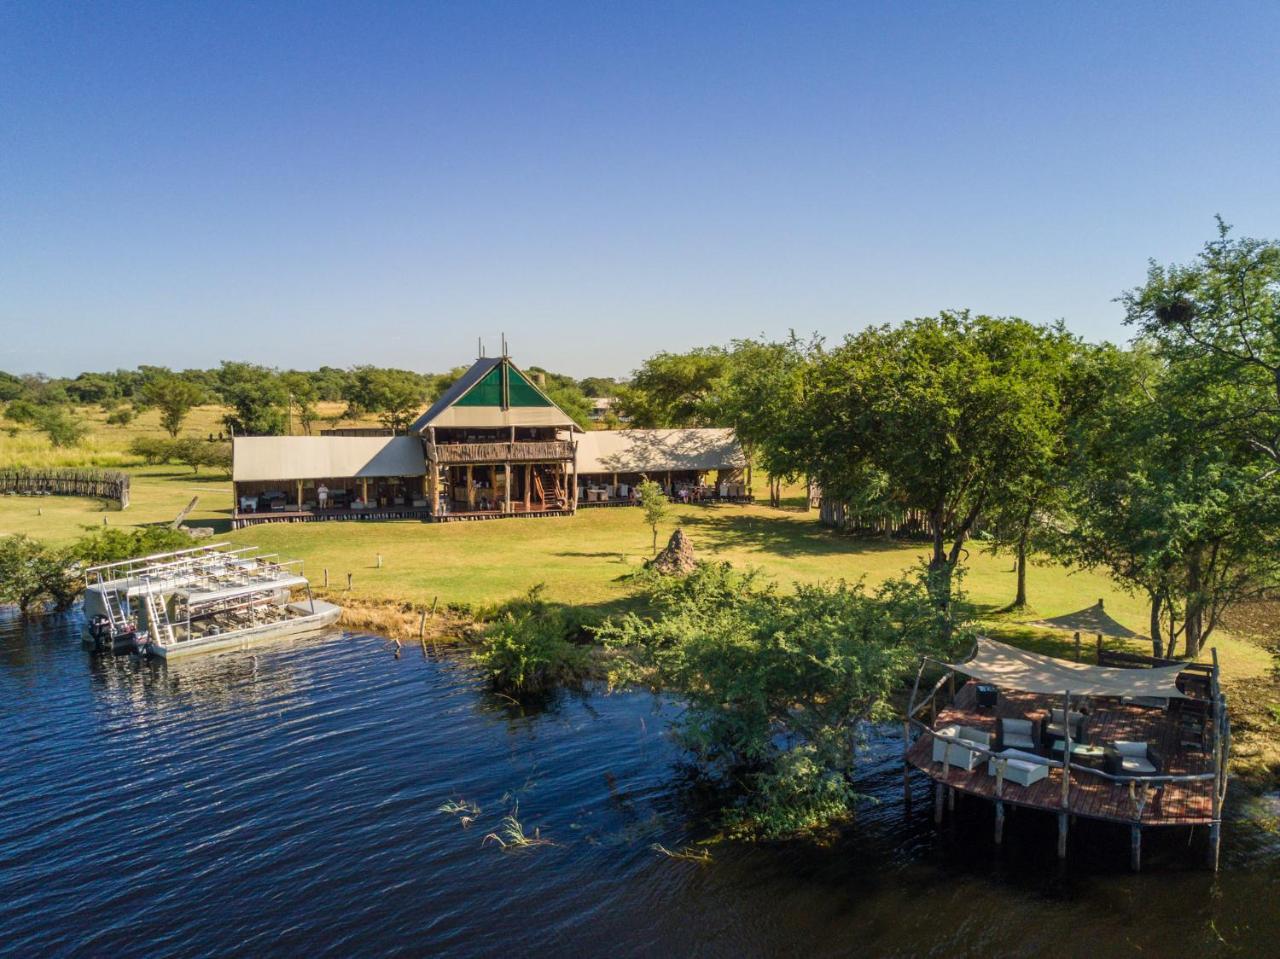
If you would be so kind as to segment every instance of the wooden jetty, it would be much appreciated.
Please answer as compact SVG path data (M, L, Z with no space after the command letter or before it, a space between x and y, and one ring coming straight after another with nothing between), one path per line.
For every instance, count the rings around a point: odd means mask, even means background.
M1140 869L1142 829L1165 827L1207 827L1210 866L1218 868L1222 808L1226 793L1230 737L1226 700L1220 689L1216 650L1211 664L1181 663L1125 654L1123 666L1099 649L1099 665L1084 665L1026 652L983 638L967 661L950 665L927 657L920 664L904 725L904 787L909 802L909 771L923 771L935 784L935 818L941 822L944 804L953 807L957 793L992 801L995 806L995 841L1000 844L1007 805L1055 814L1059 820L1058 855L1066 857L1069 822L1080 817L1130 826L1132 868ZM1002 741L1006 723L1022 732L1028 725L1034 730L1031 745L1010 748ZM1123 762L1123 751L1140 753L1141 762ZM936 671L941 675L922 693L922 682ZM1049 688L1063 682L1060 693Z

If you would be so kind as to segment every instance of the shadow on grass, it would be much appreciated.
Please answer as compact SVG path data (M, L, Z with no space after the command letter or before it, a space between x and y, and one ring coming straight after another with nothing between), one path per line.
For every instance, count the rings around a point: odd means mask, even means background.
M756 550L792 558L803 556L843 555L899 551L910 544L888 539L855 538L833 532L811 520L794 519L787 514L768 517L728 513L717 511L704 514L682 515L677 522L695 536L702 537L710 548Z

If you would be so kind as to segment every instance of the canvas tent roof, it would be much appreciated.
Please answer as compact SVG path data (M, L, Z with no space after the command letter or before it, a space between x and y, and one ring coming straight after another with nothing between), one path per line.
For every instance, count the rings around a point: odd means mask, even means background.
M235 482L361 477L365 478L425 475L426 469L422 442L417 436L371 437L329 436L272 436L268 437L235 437L233 441L233 478Z
M694 470L700 471L740 468L746 466L746 459L732 429L722 428L691 428L687 429L636 429L588 431L578 439L576 471L580 474L594 474Z
M1059 694L1069 690L1074 695L1167 698L1186 698L1176 685L1177 676L1185 667L1131 668L1103 667L1072 662L1038 654L980 637L974 654L970 659L950 665L958 672L1008 689L1045 694Z
M491 428L517 426L546 426L574 430L581 430L574 421L506 357L480 358L424 413L412 424L411 431L420 434L432 426L450 428Z
M1083 610L1029 623L1031 625L1091 634L1099 634L1119 638L1135 638L1139 635L1118 622L1105 612L1102 601Z

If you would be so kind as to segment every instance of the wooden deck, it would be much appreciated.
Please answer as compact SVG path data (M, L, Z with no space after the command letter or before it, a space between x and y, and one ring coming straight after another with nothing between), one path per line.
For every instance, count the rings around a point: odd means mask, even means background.
M232 528L238 529L261 524L342 521L398 520L410 519L431 520L431 512L424 507L392 506L356 510L335 508L322 510L307 509L254 512L237 512L233 515Z
M1072 763L1068 812L1076 816L1142 826L1183 826L1212 823L1214 779L1158 784L1142 810L1130 797L1129 784L1113 782L1080 768L1078 761ZM1213 772L1211 753L1181 748L1177 721L1163 710L1127 705L1112 699L1094 699L1087 729L1089 743L1100 745L1113 740L1152 742L1164 759L1165 775L1193 775ZM939 711L933 729L956 723L995 734L997 717L1027 718L1040 711L1061 707L1061 698L1001 690L996 708L978 710L973 682L958 689L954 704ZM968 794L995 801L996 778L988 773L985 758L972 772L952 767L945 776L943 764L932 761L933 736L924 732L907 751L907 761L933 778ZM1062 812L1062 770L1054 767L1046 778L1028 787L1004 781L1000 798L1006 803L1058 813ZM1140 782L1135 791L1141 797L1143 787Z

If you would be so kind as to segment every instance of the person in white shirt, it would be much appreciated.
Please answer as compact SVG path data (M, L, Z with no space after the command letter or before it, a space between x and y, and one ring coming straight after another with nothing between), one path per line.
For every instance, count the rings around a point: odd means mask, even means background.
M317 496L319 508L323 511L327 506L329 491L326 485L322 484L317 488Z

